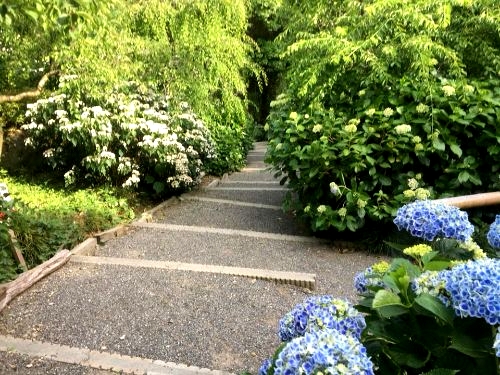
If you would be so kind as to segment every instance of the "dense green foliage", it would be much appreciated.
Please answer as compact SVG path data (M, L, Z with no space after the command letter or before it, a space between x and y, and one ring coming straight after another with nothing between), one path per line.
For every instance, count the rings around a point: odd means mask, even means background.
M311 221L313 229L357 230L368 220L389 220L400 204L426 192L415 190L426 187L434 197L495 190L500 187L498 176L500 161L500 78L498 74L500 65L500 5L493 1L424 0L407 2L374 0L370 1L341 1L289 2L286 15L290 20L278 39L282 60L286 67L283 72L282 93L275 102L268 122L270 143L269 160L299 195L295 208Z
M249 81L256 82L258 90L265 77L253 59L259 48L246 34L250 15L258 12L259 1L186 1L168 2L156 0L131 1L117 0L102 2L92 0L20 1L2 0L0 4L0 88L0 127L22 129L29 150L9 172L48 175L69 187L111 185L137 189L164 196L189 189L198 183L203 172L218 174L238 169L244 164L246 152L252 141L253 120L248 113L249 101L247 94ZM117 221L108 221L109 209L95 213L83 208L67 211L63 204L53 207L37 193L33 195L39 202L37 207L17 201L15 210L9 215L8 226L15 231L31 266L50 256L61 246L68 246L92 231L91 223L97 228L108 227ZM11 274L15 271L7 249L0 257ZM4 220L1 237L6 241L5 231L7 227ZM85 211L75 222L75 211ZM115 214L117 220L127 220L123 215ZM44 239L35 233L51 233Z
M69 88L73 100L84 99L88 105L102 105L115 87L127 81L142 82L158 94L167 95L174 106L186 101L208 127L214 140L216 156L203 168L212 173L219 174L242 167L251 139L253 121L247 114L247 84L250 77L260 77L260 68L252 62L251 55L257 47L246 35L247 23L247 4L243 1L184 1L172 3L153 0L137 2L115 1L104 4L83 0L72 5L50 5L45 1L40 1L40 9L55 8L59 11L53 14L59 21L44 27L49 15L44 11L31 10L28 3L10 7L10 22L3 20L6 30L1 39L0 66L7 74L2 77L2 87L13 93L35 87L42 76L50 71L56 71L61 74L50 79L46 92L67 93L68 89L58 90L59 77L74 77ZM11 125L23 122L23 106L3 104L2 122ZM62 20L62 15L77 14L69 27ZM84 11L91 8L97 17L86 17Z
M17 245L21 250L29 268L33 267L51 257L60 248L71 248L91 234L107 229L119 223L133 219L135 215L132 206L137 203L131 197L121 196L115 191L108 189L98 189L62 190L7 176L2 172L2 181L7 184L12 202L0 201L0 282L13 278L20 270L12 255L8 229L12 230L17 238Z

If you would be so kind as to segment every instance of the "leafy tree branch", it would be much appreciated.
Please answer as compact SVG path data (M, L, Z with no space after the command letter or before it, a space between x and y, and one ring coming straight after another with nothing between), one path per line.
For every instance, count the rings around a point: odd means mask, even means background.
M15 102L19 102L31 98L35 98L39 96L42 92L50 77L58 74L61 72L58 70L51 70L42 76L40 80L37 85L36 89L21 92L17 94L7 95L0 95L0 103Z

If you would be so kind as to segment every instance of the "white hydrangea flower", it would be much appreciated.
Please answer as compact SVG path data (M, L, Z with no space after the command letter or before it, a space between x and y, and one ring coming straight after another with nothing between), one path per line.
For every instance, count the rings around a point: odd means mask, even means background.
M331 182L329 185L331 193L335 196L339 195L340 194L340 190L338 186L335 182Z
M429 190L422 188L417 188L415 191L415 197L419 200L424 200L430 197L430 195L431 195Z
M451 96L455 95L456 90L455 89L453 86L448 85L444 85L443 87L442 85L442 89L445 96Z
M409 180L408 178L408 187L413 190L417 189L419 185L418 181L414 178L410 178Z
M320 214L324 213L325 211L326 213L327 207L325 205L321 205L317 207L317 212Z
M467 84L467 85L464 86L464 92L468 94L473 93L475 90L476 89L472 86Z
M411 126L407 124L400 124L395 127L395 130L397 134L406 134L411 132Z
M314 126L312 130L313 133L317 133L321 131L323 127L321 126L323 125L317 124L315 125Z
M383 114L386 117L390 117L394 114L394 110L391 108L389 107L384 109Z
M356 133L357 129L357 126L353 124L349 124L345 126L344 129L347 133Z
M52 148L48 149L43 152L43 156L46 158L52 158L54 155L54 151L56 151Z
M366 109L365 113L367 116L372 117L376 112L377 111L373 108L371 108L367 110Z

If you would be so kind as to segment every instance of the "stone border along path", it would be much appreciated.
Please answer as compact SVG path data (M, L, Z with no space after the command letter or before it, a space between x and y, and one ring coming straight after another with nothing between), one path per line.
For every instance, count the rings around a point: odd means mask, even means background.
M317 286L317 274L291 271L319 270L330 294L339 292L338 285L377 259L357 254L337 255L329 243L308 235L294 235L295 219L282 213L280 206L261 202L280 202L288 190L280 184L263 165L266 143L255 143L255 150L249 152L247 168L213 181L203 189L167 200L143 215L129 226L119 226L88 239L73 249L69 264L15 301L0 314L0 352L45 359L48 370L36 372L24 367L22 373L38 375L42 373L73 374L74 366L79 369L78 374L94 374L86 371L90 368L133 374L210 375L229 375L234 369L233 362L248 366L241 356L253 356L252 368L244 367L256 372L255 365L273 352L277 345L271 338L280 316ZM142 304L153 307L174 296L169 304L186 299L186 303L219 303L236 311L232 314L221 314L221 322L240 324L234 318L253 310L262 317L258 324L267 324L262 330L249 318L250 329L257 332L250 341L226 346L219 336L231 335L240 342L247 328L216 327L218 334L207 332L208 343L217 347L205 349L218 358L209 362L203 354L175 355L183 348L173 347L172 358L159 353L149 346L158 344L157 337L141 337L141 331L128 331L127 336L137 335L129 350L122 346L127 340L101 345L107 338L99 330L107 330L106 321L97 324L88 317L98 315L106 303L102 298L120 302L129 295L113 288L138 288L129 292L131 301L120 307L135 315ZM163 306L130 324L154 324L164 314L180 321L169 306ZM186 248L171 252L170 246L186 246L186 242L193 241L193 249L202 253L194 260L183 261L181 253L190 251ZM50 310L59 305L63 314L77 313L82 328L66 328L75 326L75 317L62 318L57 329L58 309ZM181 285L174 285L157 293L154 288L163 277L176 283L181 274ZM113 329L124 320L118 310L110 321ZM200 302L191 294L198 288L208 289ZM195 364L191 366L158 359L180 358L180 362ZM180 338L176 346L194 340L188 335ZM206 315L194 315L196 320L214 316L208 308ZM184 244L174 242L168 243L169 237L185 239ZM62 336L66 331L83 336L74 338ZM246 223L245 230L237 226L237 219ZM261 232L262 224L271 226L269 232ZM186 216L187 223L178 223L178 216ZM47 304L44 299L53 301L53 293L61 299ZM96 306L84 306L94 298ZM272 264L283 258L287 258L283 264ZM237 305L250 300L251 306ZM213 282L217 293L209 291ZM219 320L203 322L218 325ZM104 283L102 294L97 283ZM219 368L224 371L210 370L204 367ZM193 310L193 305L187 305L187 311ZM284 284L283 290L273 285ZM252 261L245 263L245 257L250 257ZM182 296L187 286L188 295Z

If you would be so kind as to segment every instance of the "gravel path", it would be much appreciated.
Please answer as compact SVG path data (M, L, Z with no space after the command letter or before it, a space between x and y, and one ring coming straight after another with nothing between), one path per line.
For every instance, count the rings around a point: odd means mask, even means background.
M11 303L0 315L0 334L81 348L238 373L245 371L256 373L263 360L272 355L279 344L277 334L278 320L296 304L312 293L308 289L249 278L235 277L221 274L146 268L138 264L134 266L70 263L38 283ZM293 217L278 210L210 201L185 200L158 211L153 219L158 223L255 231L253 237L246 237L241 233L190 231L179 227L175 229L134 227L125 236L111 240L97 249L97 256L241 267L316 274L317 286L314 294L328 294L355 301L352 279L355 274L377 261L379 257L359 252L342 252L332 246L309 238L306 243L290 237L286 240L268 235L273 233L300 236L309 235L308 230ZM270 172L258 169L262 164L262 153L252 152L249 168L223 179L221 185L237 190L201 190L193 194L204 197L264 204L278 204L284 192L269 190L275 180ZM0 352L0 374L62 374L103 375L107 372L9 352ZM263 150L265 145L258 143L256 150Z
M156 270L110 266L94 266L70 264L39 283L28 292L17 298L2 314L0 322L0 334L110 352L234 372L249 370L255 373L263 359L271 355L279 343L276 333L278 319L295 304L303 300L310 293L305 289L257 280L213 274Z
M12 352L6 352L0 351L0 374L12 374L35 375L109 375L114 374L111 372L77 365L69 364L53 361L47 358L39 357L32 357Z

